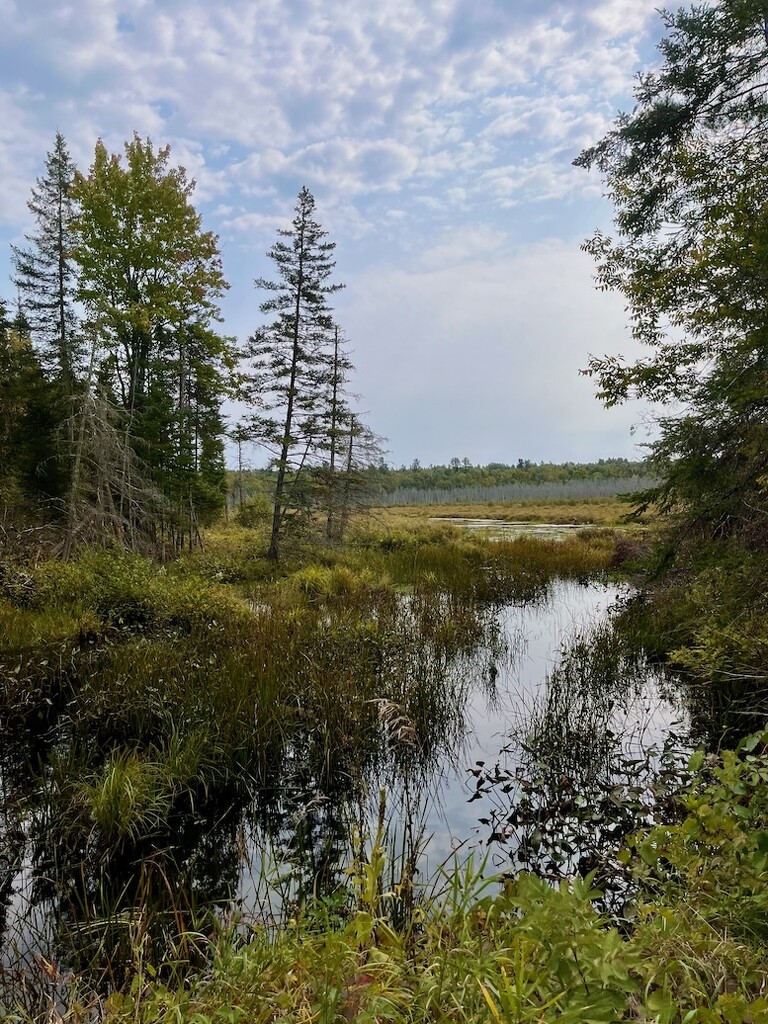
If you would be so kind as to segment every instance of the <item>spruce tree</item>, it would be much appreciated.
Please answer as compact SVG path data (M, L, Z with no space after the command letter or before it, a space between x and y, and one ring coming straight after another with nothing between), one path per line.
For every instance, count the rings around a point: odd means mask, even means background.
M270 450L276 472L269 557L277 560L285 522L298 513L309 513L314 503L312 470L327 448L327 427L323 423L323 398L327 390L329 361L334 325L327 297L344 286L330 281L336 262L331 258L335 247L314 217L315 199L305 186L299 193L291 227L278 232L279 237L268 253L276 268L277 280L257 279L256 286L271 294L260 306L261 313L276 317L250 337L247 350L254 364L248 380L247 393L259 410L248 417L249 436Z
M18 291L21 309L48 376L57 382L65 399L71 399L82 369L82 345L78 334L74 303L76 284L76 267L71 257L72 231L75 209L72 193L76 172L63 135L57 131L53 150L46 155L45 176L38 178L27 205L34 218L35 225L24 246L12 246L13 281Z

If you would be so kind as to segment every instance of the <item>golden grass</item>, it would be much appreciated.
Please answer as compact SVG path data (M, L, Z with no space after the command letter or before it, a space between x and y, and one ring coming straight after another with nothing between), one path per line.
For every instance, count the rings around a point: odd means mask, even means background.
M632 504L615 498L578 499L567 499L544 501L520 501L408 506L374 509L371 514L376 521L388 526L421 523L432 518L448 517L482 519L494 519L512 522L597 525L602 526L622 526L624 518L632 509ZM645 514L640 525L650 525L654 518Z

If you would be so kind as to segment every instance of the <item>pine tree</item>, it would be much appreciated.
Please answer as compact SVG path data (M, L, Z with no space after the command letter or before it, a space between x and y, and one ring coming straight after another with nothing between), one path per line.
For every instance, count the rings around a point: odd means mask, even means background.
M78 334L74 303L76 284L76 267L71 257L73 220L75 215L75 206L72 194L76 171L62 134L57 131L53 150L46 155L45 176L38 178L27 205L35 221L35 228L26 238L27 245L23 247L12 246L13 280L19 294L21 308L48 375L58 383L64 398L70 402L82 369L82 345Z
M254 362L246 390L253 404L262 410L247 417L250 437L270 450L276 471L269 558L278 559L282 533L287 520L298 513L308 514L315 502L311 470L327 449L327 437L322 420L324 390L328 383L329 350L332 343L334 325L327 297L342 288L342 284L329 282L336 263L331 257L335 247L314 217L315 199L306 187L299 192L291 228L278 231L279 239L267 253L277 269L277 280L258 279L255 286L272 294L259 308L264 315L277 314L270 324L257 330L248 342L248 352Z

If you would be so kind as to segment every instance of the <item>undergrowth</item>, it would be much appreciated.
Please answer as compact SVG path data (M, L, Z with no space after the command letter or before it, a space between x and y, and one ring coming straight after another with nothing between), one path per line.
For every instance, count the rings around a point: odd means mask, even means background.
M600 896L591 876L554 885L527 873L512 879L489 879L474 860L444 871L429 895L422 890L405 922L394 923L393 910L412 879L387 873L386 838L381 826L350 867L343 899L331 913L324 902L302 906L279 930L258 922L226 926L207 939L209 966L183 984L165 981L139 957L130 987L101 1000L69 978L71 1001L65 1019L74 1022L99 1018L111 1022L198 1024L217 1021L502 1022L643 1022L661 1024L764 1024L768 1021L766 927L768 880L768 731L717 758L693 755L690 780L678 794L681 812L679 824L658 826L632 837L621 856L633 873L639 890L634 905L621 922L605 920L595 908ZM29 1012L18 1006L6 1018L18 1022L31 1021Z

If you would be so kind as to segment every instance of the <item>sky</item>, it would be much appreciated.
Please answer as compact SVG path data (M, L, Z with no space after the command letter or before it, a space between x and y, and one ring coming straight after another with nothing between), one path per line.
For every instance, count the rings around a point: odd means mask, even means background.
M135 133L171 147L171 163L184 166L197 183L194 198L205 228L218 234L229 291L222 305L222 332L244 341L262 321L254 279L275 276L265 254L292 214L298 192L306 184L316 199L316 216L336 246L336 281L345 285L332 302L356 367L352 383L369 426L384 438L390 464L444 464L456 456L474 464L638 458L653 431L649 410L634 405L605 411L594 396L594 383L579 374L591 354L635 354L621 297L594 290L592 261L579 247L596 228L609 229L612 216L598 176L571 166L577 154L606 133L619 110L631 109L633 76L656 61L661 22L652 0L0 0L0 295L13 300L9 243L19 244L32 225L25 202L60 129L80 170L88 171L98 137L115 153ZM265 462L256 449L248 456L254 467Z

